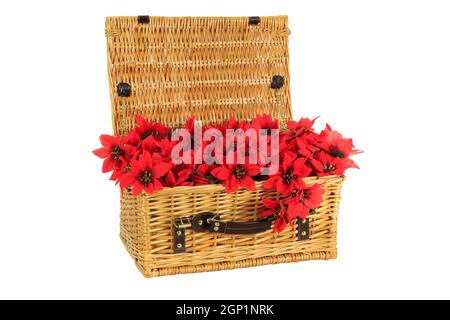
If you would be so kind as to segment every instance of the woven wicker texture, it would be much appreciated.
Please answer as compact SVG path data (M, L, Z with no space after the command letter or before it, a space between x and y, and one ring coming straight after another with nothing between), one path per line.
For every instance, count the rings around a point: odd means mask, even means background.
M123 134L135 127L134 116L139 115L165 124L171 127L180 127L188 117L194 115L205 124L226 120L231 114L237 118L251 120L256 114L272 114L284 126L291 117L288 64L288 31L287 17L262 17L259 24L251 25L248 17L236 18L186 17L150 17L149 23L138 23L138 17L111 17L106 19L106 31L108 51L108 66L111 95L114 133ZM122 98L117 92L117 85L124 82L131 86L131 96ZM284 86L279 89L271 89L272 78L276 75L284 76Z
M205 124L225 120L231 115L240 120L251 120L255 115L268 113L279 120L283 128L291 117L288 59L288 31L287 17L261 17L259 24L249 24L249 17L233 18L190 17L176 18L150 17L147 23L139 23L137 17L112 17L105 20L108 52L108 66L114 133L124 134L135 127L134 116L141 115L150 120L161 122L171 127L181 126L187 117L194 115ZM254 221L261 204L261 196L273 199L279 197L275 192L264 190L259 182L255 193L243 189L228 195L222 185L167 188L155 194L135 197L125 192L121 198L121 237L128 251L144 275L149 277L183 273L220 270L314 259L336 258L336 225L342 177L306 178L307 184L321 183L325 191L323 205L311 216L309 241L298 241L296 225L286 228L281 234L275 235L272 230L253 235L232 235L205 233L196 233L186 229L186 252L175 254L172 248L172 231L174 219L209 211L219 214L223 221ZM121 81L130 84L130 96L119 96L117 86ZM284 85L278 89L270 87L274 74L284 77Z
M139 197L134 197L128 193L124 194L121 201L121 237L127 249L144 275L148 277L182 273L221 270L261 265L265 264L315 259L328 259L336 257L336 231L340 189L343 178L334 176L322 178L305 178L306 184L321 183L325 191L322 205L310 218L310 240L298 242L296 225L287 228L281 233L276 235L270 230L253 235L231 235L212 233L196 233L191 230L186 230L186 253L174 254L172 248L172 237L173 219L180 217L187 217L203 212L209 211L219 214L222 220L235 221L247 221L256 220L258 211L262 207L261 196L273 199L279 198L277 193L263 189L261 183L257 183L257 192L251 192L244 189L232 194L227 194L223 186L219 185L167 188L160 192L151 195L143 194Z

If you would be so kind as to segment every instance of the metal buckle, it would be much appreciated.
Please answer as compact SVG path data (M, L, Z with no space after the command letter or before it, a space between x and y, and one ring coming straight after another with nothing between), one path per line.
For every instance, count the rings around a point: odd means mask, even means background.
M215 216L206 220L208 224L210 224L216 222L222 223L224 222L218 219L215 219L219 217L219 215L215 215Z
M220 216L219 215L215 215L214 217L207 219L207 222L210 226L210 231L219 232L221 226L223 229L224 227L226 228L227 223L223 221L220 220Z
M187 217L184 217L180 218L176 218L174 221L174 226L178 229L183 229L190 228L191 226L191 224L190 219L186 218Z

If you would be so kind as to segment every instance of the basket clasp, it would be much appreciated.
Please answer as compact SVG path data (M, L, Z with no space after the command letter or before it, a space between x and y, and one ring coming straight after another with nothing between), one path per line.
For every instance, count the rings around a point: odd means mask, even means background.
M183 229L190 228L191 226L191 224L190 219L186 218L187 217L181 217L183 218L178 218L174 220L174 226L178 229Z

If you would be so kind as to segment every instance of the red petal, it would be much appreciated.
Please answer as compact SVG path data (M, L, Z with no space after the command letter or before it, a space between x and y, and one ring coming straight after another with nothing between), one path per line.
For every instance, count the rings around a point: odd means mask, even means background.
M215 169L211 170L211 174L215 177L220 180L226 180L228 179L230 175L230 171L223 166L219 166L221 167L213 168Z
M94 155L96 155L98 157L103 159L109 157L110 155L110 149L105 147L101 148L100 148L93 151Z
M135 131L131 131L126 138L125 137L124 143L134 146L137 146L140 142L141 141L139 136Z
M117 180L124 174L122 170L117 168L116 167L110 177L110 180L115 181ZM117 185L117 182L116 183Z
M225 184L226 190L227 193L231 193L237 191L239 184L238 186L238 182L235 176L234 175L230 177L232 178L227 180L226 180Z
M143 189L143 185L137 182L136 181L133 185L132 189L132 193L135 197L140 195L142 193Z
M264 207L272 209L276 209L275 208L279 207L279 201L267 199L262 199L262 200Z
M289 185L285 184L282 178L277 181L276 190L283 195L289 195L292 191L293 188L292 183Z
M249 176L255 176L259 174L261 170L259 166L255 165L247 165L245 166L246 174Z
M266 189L276 189L277 181L280 177L277 175L273 176L272 176L267 180L265 181L263 187Z
M342 158L342 162L345 168L354 168L359 169L359 167L353 160L348 158L344 158L343 160Z
M259 216L266 217L273 216L274 212L273 210L265 210L260 212L259 211Z
M172 164L164 162L160 162L156 164L155 164L152 169L152 176L157 179L163 176L170 170Z
M317 155L316 159L321 162L325 165L326 164L331 164L333 162L334 158L328 154L322 151L316 154Z
M119 142L117 137L109 135L101 135L100 137L100 141L102 145L106 147L110 147L118 144Z
M213 166L211 165L206 164L202 164L197 167L197 174L204 176L206 176L209 169L211 168L208 168Z
M159 180L160 179L154 179L153 181L153 186L152 186L155 191L158 191L163 189L163 186ZM148 185L151 186L152 184ZM153 193L153 190L152 191Z
M283 231L287 224L286 220L282 216L278 216L280 217L276 220L274 227L274 232L275 232L279 233Z
M143 190L148 194L152 194L154 191L155 190L154 187L153 183L149 183L151 184L148 184L148 186L143 186Z
M298 159L297 159L293 162L292 167L295 173L296 172L300 172L303 168L305 165L305 160L304 158L300 158Z
M245 176L245 177L239 180L239 185L251 191L255 191L256 189L254 180L250 177L249 176Z
M319 161L315 159L311 159L309 160L310 164L314 167L314 169L320 172L323 172L324 168L324 165Z
M102 172L105 173L114 170L115 168L116 161L110 158L106 158L103 163Z
M138 116L138 114L135 119L136 119L136 124L139 126L146 125L144 124L148 123L142 116Z
M165 177L165 178L164 182L165 186L170 187L174 187L176 186L176 182L175 177L172 171L169 171Z
M304 189L305 188L305 184L303 180L301 179L295 179L297 180L293 180L291 184L292 186L292 191L295 187L295 189L300 190Z
M297 157L298 156L294 153L290 151L286 151L284 154L283 161L283 168L285 171L289 169L289 168Z
M297 129L298 123L295 121L289 121L287 124L288 129L291 131L295 131Z
M120 180L120 185L122 189L128 187L129 187L134 184L135 180L136 180L134 176L128 173L128 174L123 175Z
M303 207L304 206L299 203L291 203L288 205L287 212L287 217L288 221L291 221L300 215L300 212Z
M141 171L145 171L151 169L153 164L152 158L149 152L144 152L139 159L138 164L138 166Z
M156 145L156 141L153 136L148 136L142 143L142 149L146 151L151 151L154 146Z
M296 175L301 178L306 177L308 177L311 172L311 170L305 163L305 159L299 159L295 161L293 165L293 170Z
M155 123L155 124L152 129L157 132L163 137L169 133L170 129L163 125L159 123Z
M310 210L311 209L305 206L303 206L303 207L299 213L300 214L298 214L300 218L304 220L305 219L306 219L309 213Z

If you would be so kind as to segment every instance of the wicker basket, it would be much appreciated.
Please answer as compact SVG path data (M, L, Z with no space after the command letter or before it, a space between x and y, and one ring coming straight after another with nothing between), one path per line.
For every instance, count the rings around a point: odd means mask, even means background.
M288 60L288 30L287 17L156 17L141 16L137 17L111 17L106 19L106 30L108 53L108 65L114 132L123 135L135 127L134 115L142 115L148 119L161 122L171 127L181 126L187 117L194 115L205 124L225 120L231 115L239 119L251 120L257 114L270 114L279 120L282 127L291 119ZM257 190L253 192L241 189L234 194L227 194L221 185L167 188L155 194L135 197L126 192L121 196L121 237L127 249L144 275L149 277L173 274L220 270L314 259L336 258L336 229L340 190L343 177L332 176L323 178L306 178L307 185L320 182L325 190L322 206L311 214L307 220L296 222L279 234L273 234L270 221L260 221L257 214L261 206L261 196L273 199L280 197L276 192L262 189L262 183L257 183Z

